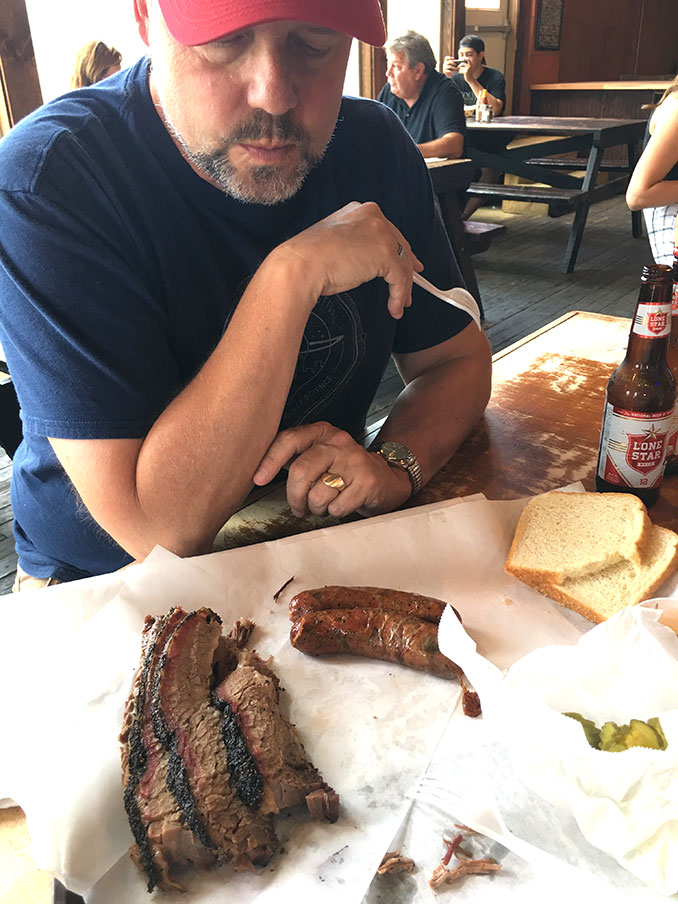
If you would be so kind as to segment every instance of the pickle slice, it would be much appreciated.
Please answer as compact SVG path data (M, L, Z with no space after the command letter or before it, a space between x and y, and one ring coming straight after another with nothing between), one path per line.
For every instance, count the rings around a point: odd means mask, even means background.
M588 742L591 747L598 748L600 743L600 731L592 720L585 718L581 714L574 712L567 712L563 714L577 721L581 724Z
M591 747L609 752L621 752L632 747L643 747L663 750L667 748L668 744L658 718L654 717L646 721L631 719L629 725L619 725L612 721L605 722L599 730L594 722L575 712L565 712L564 715L581 723L587 740Z

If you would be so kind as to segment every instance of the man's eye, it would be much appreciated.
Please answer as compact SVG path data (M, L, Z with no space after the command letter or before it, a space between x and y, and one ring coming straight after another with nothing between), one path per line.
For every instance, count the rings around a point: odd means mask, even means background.
M294 48L310 58L322 58L328 55L332 47L321 46L323 47L318 47L297 36L292 36L291 41Z

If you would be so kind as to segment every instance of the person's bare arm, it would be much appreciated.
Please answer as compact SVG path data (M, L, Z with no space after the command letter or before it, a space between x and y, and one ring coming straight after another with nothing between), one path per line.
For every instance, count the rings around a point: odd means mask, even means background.
M424 351L394 357L400 373L406 383L378 437L404 442L419 459L425 481L429 480L448 460L482 415L490 395L491 359L487 338L475 325L471 324L455 337ZM268 451L254 477L256 483L264 484L273 479L282 467L288 466L287 496L293 512L301 516L307 511L341 517L356 511L369 515L390 511L402 504L411 493L408 475L391 467L378 455L367 452L347 435L328 424L312 424L281 432ZM325 487L320 478L327 471L340 475L347 486L342 492Z
M276 434L294 370L305 323L319 295L342 292L380 276L390 284L389 311L397 318L411 301L411 272L422 268L401 233L383 217L377 205L353 203L284 243L268 256L250 282L220 342L197 375L162 412L144 439L79 440L50 438L53 449L92 516L129 554L140 559L157 543L183 556L209 551L216 533L251 489L253 473ZM397 254L399 243L406 249L402 257Z
M678 202L678 181L670 181L665 179L668 172L678 161L678 94L673 93L656 110L650 139L635 167L626 192L626 202L631 210L662 206Z
M457 67L458 71L462 73L467 84L474 93L477 101L479 96L482 91L486 91L487 95L487 104L491 107L493 116L499 116L504 108L504 101L490 94L470 72L468 64L462 62Z
M419 149L424 157L445 157L458 159L463 155L464 139L463 134L456 132L449 132L439 138L424 143L418 144Z

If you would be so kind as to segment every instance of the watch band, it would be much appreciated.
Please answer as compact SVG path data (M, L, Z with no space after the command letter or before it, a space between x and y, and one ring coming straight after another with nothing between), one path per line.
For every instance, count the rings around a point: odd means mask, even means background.
M401 442L376 440L369 446L368 451L378 454L391 466L405 471L409 477L412 488L412 495L417 494L423 485L423 476L420 464L412 451Z

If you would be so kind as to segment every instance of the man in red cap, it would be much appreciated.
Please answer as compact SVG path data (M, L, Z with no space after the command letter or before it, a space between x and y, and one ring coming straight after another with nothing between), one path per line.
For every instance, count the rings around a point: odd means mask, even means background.
M416 270L443 288L463 284L433 202L428 174L419 154L393 113L369 100L341 97L351 37L382 45L384 30L378 0L134 0L136 18L150 57L97 85L57 99L23 120L0 144L0 335L22 408L24 439L14 458L12 495L20 573L34 585L112 571L160 544L183 556L209 551L215 534L251 491L287 468L287 495L293 513L379 514L399 506L444 464L481 415L489 395L490 357L486 339L466 314L411 285ZM392 352L407 386L380 432L378 447L367 452L359 442L368 409Z

